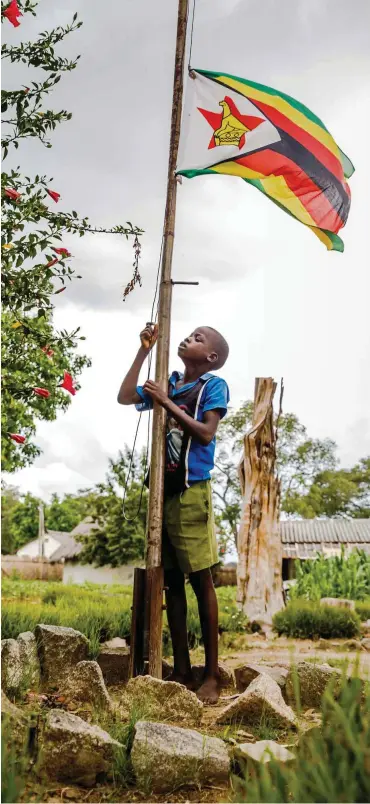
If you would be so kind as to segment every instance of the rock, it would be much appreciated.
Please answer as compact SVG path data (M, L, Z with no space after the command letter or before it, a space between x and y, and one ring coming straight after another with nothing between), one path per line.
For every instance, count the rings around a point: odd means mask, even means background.
M234 701L225 708L216 719L216 723L228 723L234 721L251 725L255 725L259 724L262 716L265 716L269 721L282 728L291 727L296 725L296 719L294 713L290 707L286 705L279 686L271 677L265 674L262 674L253 680L246 690Z
M1 686L7 695L17 695L20 689L22 680L22 670L18 640L12 639L5 639L1 641Z
M106 688L101 668L96 661L80 661L72 671L66 686L63 691L67 699L84 703L91 703L95 709L113 711L113 703Z
M171 726L161 723L138 721L135 728L135 736L131 756L132 764L139 789L145 792L168 792L184 785L194 784L198 785L227 783L229 775L230 762L227 748L221 739L204 735L195 731Z
M341 675L337 670L326 664L315 664L308 662L300 662L294 667L290 668L286 684L285 698L293 707L296 703L295 689L294 684L296 676L299 685L300 695L300 702L302 706L310 708L319 708L320 706L322 695L327 685L331 682L337 682L339 689Z
M355 611L355 601L348 599L340 598L326 597L320 599L320 606L330 606L340 608L346 608Z
M48 686L60 687L68 678L78 662L83 661L88 658L88 639L80 632L72 628L54 625L37 624L35 632L43 682Z
M19 646L20 657L22 668L23 681L28 684L28 688L38 689L40 682L40 665L38 657L37 645L35 635L30 631L20 633L17 639Z
M23 756L28 747L29 733L29 719L22 711L9 700L3 691L1 693L1 710L2 732L2 738L4 743L3 750L10 746L15 746L17 752Z
M17 639L6 639L1 641L1 661L2 665L1 676L2 687L8 695L20 695L28 689L34 687L38 688L40 680L40 668L37 653L36 641L32 632L24 632L19 635Z
M221 688L229 688L230 686L234 687L235 685L234 676L232 671L225 665L220 663L218 667L219 671L220 679L220 684ZM193 678L197 686L202 684L205 669L204 665L193 665L192 670Z
M361 642L362 647L364 647L366 651L370 651L370 638L363 638Z
M68 781L88 787L94 786L98 774L106 774L112 769L115 753L119 749L124 750L124 746L115 740L105 731L98 726L89 724L77 716L61 710L52 710L47 714L42 737L38 765L38 773L51 779L59 781Z
M104 647L115 649L116 648L127 648L127 644L125 639L119 637L115 637L110 640L104 643Z
M269 762L273 759L284 764L289 763L295 760L295 755L285 747L272 740L263 740L253 743L249 743L239 744L235 750L235 758L242 761L242 765L245 765L245 762L260 763L265 764Z
M349 639L351 640L346 640L343 644L343 648L349 650L357 650L357 651L361 650L366 649L363 645L363 641L358 640L354 639Z
M253 734L246 731L242 729L240 729L236 731L236 735L239 739L243 739L249 741L255 741L255 738Z
M129 675L130 651L128 647L108 647L105 644L101 649L97 659L97 662L101 669L105 683L109 686L128 681Z
M162 680L167 680L172 673L174 669L173 665L171 663L164 659L162 659ZM149 674L149 663L146 661L144 664L144 674L147 675Z
M186 722L192 725L199 725L202 716L203 706L195 694L179 683L160 680L147 675L131 678L121 698L124 709L129 710L134 703L136 707L142 708L143 713L142 717L148 717L162 721Z
M267 674L282 688L284 688L286 683L286 679L288 675L288 668L276 665L272 666L249 664L244 664L234 669L234 672L237 689L242 693L248 687L251 682L261 674Z

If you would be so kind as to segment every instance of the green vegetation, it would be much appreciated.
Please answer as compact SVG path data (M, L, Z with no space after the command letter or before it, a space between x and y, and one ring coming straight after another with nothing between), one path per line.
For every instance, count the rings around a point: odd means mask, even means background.
M325 606L321 606L314 602L303 600L295 600L288 603L287 607L276 614L273 619L273 626L279 635L284 635L290 637L306 639L316 639L320 637L325 639L336 638L352 638L360 632L360 619L358 614L348 609Z
M353 600L361 600L370 595L370 555L360 550L353 551L346 557L343 547L340 556L326 558L320 553L316 559L295 562L296 570L296 584L290 589L290 599L303 598L309 600L316 601L323 597L347 598Z
M72 585L63 585L57 582L23 581L4 579L2 586L3 603L2 608L2 638L17 637L20 632L29 630L33 631L37 623L55 624L72 627L84 633L90 640L90 656L95 657L100 643L116 636L124 638L129 637L130 631L132 596L132 587L86 584L82 586ZM246 617L236 608L234 588L226 588L217 589L220 610L220 632L244 632L246 625ZM201 635L196 600L192 590L188 588L188 626L190 646L194 647L200 643ZM170 637L167 624L165 621L163 639L165 652L170 649Z
M370 695L369 690L362 694L362 682L357 677L352 677L349 684L343 675L342 687L339 698L335 700L329 687L322 697L322 727L301 735L296 753L296 761L291 765L282 765L272 759L269 763L247 768L244 780L233 776L233 785L235 792L235 802L273 802L280 804L287 802L364 802L370 800Z
M356 601L356 610L362 622L370 619L370 597L360 601Z

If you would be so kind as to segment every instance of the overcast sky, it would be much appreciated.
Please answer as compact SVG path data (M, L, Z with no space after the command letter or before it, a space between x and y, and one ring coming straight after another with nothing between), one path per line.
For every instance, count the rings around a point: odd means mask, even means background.
M333 438L338 443L341 462L346 466L370 452L370 402L369 249L368 245L370 172L368 138L369 105L370 3L360 0L196 0L192 66L220 70L277 87L309 106L323 121L357 168L350 182L353 200L348 224L342 232L346 253L329 253L316 237L251 187L234 177L208 176L184 181L178 190L178 209L173 269L174 278L200 281L199 287L174 289L171 368L182 368L176 355L177 343L197 325L208 324L220 330L230 343L230 358L222 372L230 387L232 406L253 395L255 376L285 377L285 411L295 411L312 436ZM23 172L53 176L52 188L61 193L60 209L76 209L98 225L130 221L144 229L142 267L143 285L122 304L122 290L131 275L132 250L118 237L65 238L64 244L76 256L73 265L84 280L75 282L56 300L56 326L70 328L80 325L87 338L83 346L94 362L81 378L82 386L67 412L52 423L39 423L36 440L44 454L31 466L6 479L46 499L55 491L63 495L102 480L109 456L115 456L125 443L132 445L137 413L116 404L117 389L137 350L139 332L149 317L157 267L165 197L177 8L176 0L62 0L41 0L36 21L26 14L17 30L6 23L6 41L16 42L69 20L76 10L85 24L60 47L64 55L82 54L77 70L63 77L48 106L52 109L68 108L74 114L71 122L60 125L53 136L53 148L47 151L39 142L26 141L6 163L20 164ZM38 75L13 66L3 86L27 84ZM146 429L143 421L140 442L144 442Z

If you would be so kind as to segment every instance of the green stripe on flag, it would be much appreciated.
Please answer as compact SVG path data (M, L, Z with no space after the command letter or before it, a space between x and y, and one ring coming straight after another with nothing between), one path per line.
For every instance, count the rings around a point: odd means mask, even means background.
M338 148L340 155L341 162L345 178L350 178L353 174L355 170L355 168L352 162L351 161L343 151L338 147Z

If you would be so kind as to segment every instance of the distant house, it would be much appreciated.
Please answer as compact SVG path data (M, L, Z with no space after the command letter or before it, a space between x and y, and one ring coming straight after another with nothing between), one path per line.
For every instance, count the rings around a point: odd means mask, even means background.
M283 550L283 580L287 580L293 577L294 571L294 558L303 560L317 557L318 552L328 557L340 554L343 546L347 553L357 548L365 551L370 554L370 519L310 519L308 520L293 520L281 521L279 525Z
M136 561L135 564L129 564L118 567L112 567L108 565L101 567L97 567L91 564L83 564L78 562L78 557L84 547L80 542L76 541L74 537L78 535L87 535L98 527L91 517L87 517L71 532L70 536L75 545L75 550L71 549L70 553L65 558L63 570L63 582L80 584L86 582L90 582L100 584L110 584L117 583L125 585L133 585L134 571L135 566L144 566L144 562Z
M44 557L53 563L65 560L72 556L76 556L82 549L82 545L77 542L70 533L50 530L46 530L43 540L43 553ZM22 558L37 558L39 555L39 539L37 538L24 545L17 551L16 555Z

